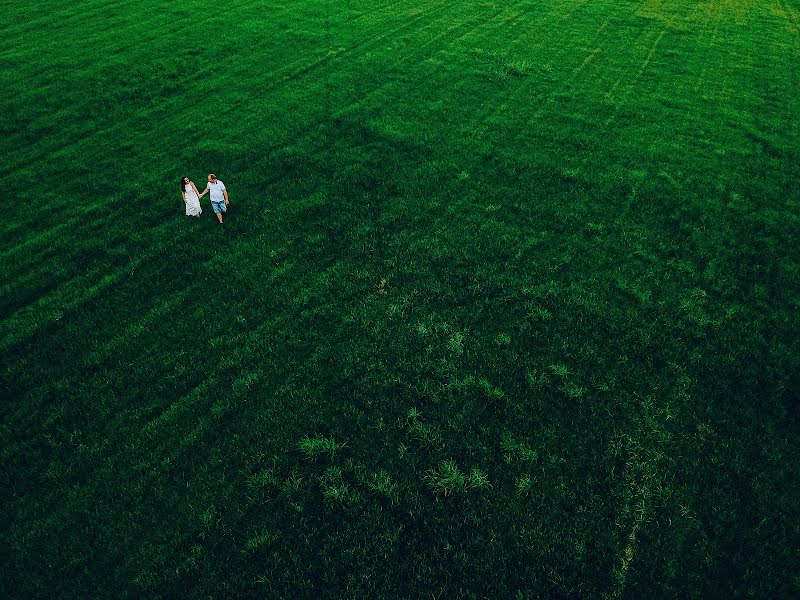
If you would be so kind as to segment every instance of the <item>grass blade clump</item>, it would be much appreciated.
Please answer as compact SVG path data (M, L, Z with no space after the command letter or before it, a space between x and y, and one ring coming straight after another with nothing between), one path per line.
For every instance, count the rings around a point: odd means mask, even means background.
M468 488L484 489L492 487L486 472L478 468L472 468L467 483Z
M439 463L439 467L430 469L423 478L436 494L448 495L455 492L464 492L470 489L488 489L491 485L487 473L481 469L476 467L471 469L469 475L463 473L454 461L448 460Z
M521 496L527 496L531 490L533 482L530 476L523 476L516 479L515 485L516 493Z
M246 541L244 549L245 552L252 553L261 549L267 547L278 539L279 535L274 532L264 531L258 533Z
M446 496L456 491L465 491L467 486L467 477L460 470L453 460L441 461L438 468L432 468L425 474L424 478L426 482L436 494L442 494Z
M397 502L399 488L398 484L394 482L388 472L382 469L373 474L366 484L368 488L377 494L389 498L393 504Z
M308 460L315 460L324 455L332 457L336 451L342 448L345 444L339 444L333 439L322 436L310 437L306 436L297 443L297 448Z

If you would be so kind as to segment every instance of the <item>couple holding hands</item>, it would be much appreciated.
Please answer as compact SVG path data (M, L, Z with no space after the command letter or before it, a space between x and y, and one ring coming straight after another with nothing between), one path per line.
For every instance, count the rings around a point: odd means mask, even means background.
M182 194L186 207L186 215L199 217L202 212L199 201L206 193L210 193L211 205L219 223L223 223L222 213L226 212L229 202L227 189L222 181L217 179L217 177L212 173L208 175L208 182L205 190L201 193L199 193L194 183L187 177L182 177L180 186Z

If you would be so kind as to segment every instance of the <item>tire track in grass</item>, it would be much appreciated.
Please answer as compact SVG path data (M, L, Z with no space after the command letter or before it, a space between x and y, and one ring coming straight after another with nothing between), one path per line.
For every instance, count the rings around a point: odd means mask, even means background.
M619 100L615 102L614 99L615 92L620 83L621 78L617 80L610 90L606 93L606 97L614 106L612 113L605 122L606 127L615 120L619 110L625 103L630 95L636 87L636 84L639 80L650 64L662 40L667 32L667 29L662 29L653 43L647 55Z
M423 63L440 52L467 38L483 27L492 27L484 34L488 36L496 35L497 29L512 26L525 18L526 14L517 10L518 6L525 4L525 0L520 0L510 6L504 6L494 11L490 14L481 14L460 22L447 28L421 44L411 45L410 50L386 66L386 70L393 69L404 63L410 64L409 69L413 71L414 67ZM392 79L379 82L370 90L331 115L335 119L356 110L371 98L378 96L388 87L397 83ZM317 125L307 128L305 133L313 137L316 133ZM505 18L498 22L497 18L505 14Z
M744 28L737 17L732 27L729 20L738 16L726 10L726 6L707 2L696 18L714 23L713 34L698 42L698 52L704 55L703 68L692 90L696 96L693 115L698 125L687 134L687 138L702 152L712 153L723 161L731 149L730 135L747 136L735 150L766 151L771 146L766 133L760 132L765 120L759 115L762 101L776 103L757 82L763 78L763 71L768 68L776 82L783 80L777 76L779 68L786 75L792 74L795 89L797 81L797 61L777 62L769 51L766 58L764 49L779 43L776 37L781 27L770 27L775 23L765 20L755 20L753 28ZM785 112L785 122L796 129L797 121L793 107L798 95L789 93L781 99L780 105ZM734 170L739 169L728 163Z
M136 321L130 324L126 329L110 340L106 341L95 346L93 352L99 359L110 358L115 354L121 353L126 347L130 347L131 343L153 325L157 325L159 320L163 319L173 309L178 306L184 305L184 301L194 293L193 288L186 288L177 292L173 292L147 313Z
M627 464L623 476L626 487L632 488L630 494L626 496L622 509L622 517L623 523L618 523L624 532L626 526L624 521L633 519L625 539L625 546L619 558L618 567L614 569L612 576L614 583L612 590L605 597L616 600L621 597L627 587L628 572L635 557L638 544L638 534L643 524L649 519L652 512L652 507L648 501L652 493L649 487L649 481L654 477L646 464L631 467ZM642 489L636 489L636 480L639 476L647 482ZM629 473L632 469L641 471L636 473Z
M607 28L612 19L616 16L616 12L610 15L595 29L594 36L589 46L591 49L571 71L571 77L559 80L558 85L542 100L538 108L527 119L529 124L534 122L555 102L558 97L571 88L578 75L603 51L605 45L597 43L603 37L608 43L612 37L604 35ZM503 114L513 102L528 89L526 81L521 81L515 90L509 95L506 103L500 104L484 118L485 122L494 121L504 121L498 117ZM514 140L518 140L526 134L526 127L520 127ZM566 45L562 47L564 53L568 52L572 46ZM611 4L612 11L616 6ZM626 13L631 9L626 8ZM577 8L570 13L576 12Z
M533 111L522 115L519 120L526 124L517 128L512 137L513 141L517 142L529 135L530 126L537 121L552 104L567 91L571 89L579 75L599 56L603 53L606 47L614 38L606 33L608 26L617 16L617 6L608 4L608 9L612 11L594 30L594 35L587 43L589 50L573 67L564 71L570 75L557 80L551 90ZM483 118L483 123L494 122L504 123L500 116L509 110L511 105L530 89L530 84L523 79L508 96L508 100L504 103L497 103L496 107L488 111ZM562 45L560 49L562 54L568 54L572 46ZM538 46L543 47L547 41L543 41Z
M95 269L81 274L73 269L71 278L64 281L34 302L21 307L0 321L0 349L7 349L50 323L59 320L66 314L119 281L126 275L152 259L162 254L165 249L176 242L192 235L191 229L176 230L171 220L152 230L146 240L141 240L140 245L155 240L155 244L148 244L148 250L137 256L132 256L126 264L111 272ZM3 253L0 257L4 261L32 252L31 246L37 245L39 252L54 252L55 243L62 241L64 231L77 226L91 215L106 210L107 206L100 204L87 206L78 204L78 214L55 227L46 229L39 235L27 239ZM118 243L127 244L126 232L115 229L106 229L102 232L108 236L102 245L115 248ZM178 237L164 239L163 232L173 233L179 231Z
M125 430L129 431L132 439L137 441L126 444L126 449L136 455L123 459L130 464L136 459L137 469L144 471L154 468L167 468L195 443L216 421L230 411L231 405L225 401L211 403L214 398L209 397L209 392L221 383L212 376L166 407L159 414L137 429L131 430L129 424L126 430L123 423L130 420L130 414L115 419L116 425L108 430L119 432ZM264 382L272 378L271 387L278 390L286 380L286 374L275 370L274 363L279 360L278 346L275 342L275 332L288 327L297 319L302 306L281 317L263 322L247 333L238 345L237 353L250 356L257 355L262 357L257 366L252 366L246 371L247 387L253 382ZM169 432L167 444L177 439L180 427L187 433L180 435L180 443L166 447L159 437L165 431ZM235 357L229 357L228 364L222 363L222 371L230 371L238 361ZM145 415L153 406L135 410L133 415ZM241 301L240 306L251 304L251 298ZM241 383L241 376L237 381Z
M405 21L400 25L387 31L378 24L378 32L368 38L336 51L329 50L327 54L308 63L306 57L301 59L274 71L270 72L270 76L278 79L269 82L258 89L258 95L263 96L288 87L291 83L313 72L335 60L345 59L358 51L370 48L378 44L382 41L414 27L442 12L452 5L445 0L433 3L426 9L409 21ZM241 107L235 102L217 111L217 119L226 115L241 114ZM200 87L192 93L203 93L204 89L209 92L219 84L215 81L206 82L200 81L206 88ZM65 146L62 150L73 151L86 140L81 139ZM250 110L247 114L261 123L260 114ZM313 121L300 132L313 130L318 124ZM242 66L243 72L248 72L252 67L251 63L247 63ZM396 4L386 4L385 8L396 8Z
M721 23L724 12L717 2L707 2L697 6L692 21L695 27L702 27L700 35L691 49L691 56L700 56L700 66L694 81L686 85L686 91L681 94L675 94L675 98L683 98L686 102L686 107L679 132L684 139L689 138L685 143L694 143L697 137L697 127L692 124L692 120L706 122L710 117L702 113L711 107L711 101L718 101L728 95L728 85L723 83L724 70L719 67L727 61L718 59L720 54L727 56L727 51L719 49L726 40L720 38ZM671 181L678 190L681 186L677 181Z
M415 46L411 51L389 64L388 67L394 67L406 61L413 56L416 59L412 65L416 65L429 59L444 48L467 37L480 27L492 21L501 14L509 9L503 8L496 11L491 15L487 17L480 15L461 23L449 27L422 44ZM417 57L417 52L428 49L434 45L433 52L425 52L423 57ZM368 95L365 99L379 91L382 86L379 86ZM464 30L467 30L453 38L451 34ZM509 17L507 24L513 20L520 18L517 16ZM518 6L519 2L513 6Z
M330 54L309 65L304 65L301 69L303 74L307 74L326 63L346 58L353 54L357 50L368 49L404 30L408 29L423 18L432 16L451 5L445 3L436 5L418 17L411 23L407 23L387 33L375 36L363 42L351 46L339 52ZM288 74L277 84L271 84L261 90L270 92L281 88L283 84L287 83L299 77L299 73L295 75ZM514 15L505 22L506 27L525 17L525 13ZM317 124L313 123L304 130L310 131L316 128ZM495 13L497 15L508 10L508 6ZM373 92L378 90L386 84L380 84ZM397 60L393 65L399 64L402 60ZM481 27L480 22L474 29ZM471 33L467 32L463 37Z
M175 427L180 420L189 417L192 411L197 410L204 416L208 413L208 407L201 409L201 400L198 396L210 391L217 383L228 385L226 380L197 387L162 410L160 414L140 428L131 429L131 420L140 419L158 407L158 402L119 414L107 431L128 431L140 441L135 447L157 440L159 433L166 428ZM292 307L286 316L264 320L244 334L237 337L236 355L260 356L258 367L247 369L247 380L252 381L265 380L274 374L278 351L275 342L275 332L283 330L298 318L304 307ZM185 289L169 296L167 303L154 308L143 318L132 323L123 334L99 347L96 353L100 359L114 359L114 353L121 352L152 323L167 316L172 308L181 305L183 299L192 295L192 289ZM291 261L288 269L270 271L261 282L261 287L244 296L240 302L227 308L230 314L248 314L246 308L259 305L264 294L272 286L282 288L288 280L304 290L307 286L299 284L309 276L303 269L302 262ZM179 448L170 452L166 460L157 459L141 462L141 465L164 466L175 459L201 436L213 419L201 418L199 425L188 432ZM241 247L236 252L224 258L219 255L203 266L213 271L217 267L213 264L223 265L239 254L247 255L246 249ZM224 402L210 407L214 417L220 417L229 410ZM234 371L238 360L232 356L228 365L222 364L222 371Z
M574 77L565 85L559 90L555 90L547 97L530 117L530 122L532 123L538 120L555 102L558 97L574 87L575 82L578 81L578 77L588 66L594 62L594 57L591 52L578 67L573 72ZM640 32L635 39L625 38L623 42L624 51L616 49L609 54L613 55L624 55L628 53L630 48L641 38L644 32ZM596 52L595 56L606 52L608 45L616 41L613 35L604 35L605 41L598 44L600 52ZM598 28L598 34L604 34L607 28L607 22L602 27ZM595 81L592 89L596 89L597 85ZM594 43L597 44L597 37Z
M75 216L69 217L61 222L40 230L20 241L7 247L0 251L0 261L10 261L16 258L26 258L30 260L30 254L38 250L32 246L39 246L39 251L48 250L52 243L63 240L65 232L75 228L80 222L93 218L97 213L108 210L109 205L125 201L123 197L110 198L107 204L82 204L78 202L74 203ZM17 225L17 229L24 226ZM48 246L42 250L41 246ZM118 238L122 234L117 233Z
M193 289L187 288L168 295L146 314L136 320L128 321L127 327L112 339L104 338L92 346L90 353L86 354L81 365L92 373L96 366L105 362L121 366L136 346L137 340L148 333L151 327L161 322L170 322L168 318L178 308L185 306L185 300L193 295ZM140 396L140 402L125 405L123 409L115 412L114 417L95 426L104 428L104 435L109 439L117 438L121 439L129 435L130 423L157 411L163 405L162 396ZM111 372L111 378L103 374L106 383L117 386L121 389L127 388L130 376L127 372L116 369ZM171 417L167 416L172 405L186 403L185 395L178 399L160 413L153 421L168 421ZM187 394L193 394L199 387L207 385L206 380L191 389ZM147 356L147 348L136 355ZM150 430L154 429L156 425L151 425Z
M118 65L120 53L127 53L133 57L138 57L131 50L128 41L133 33L142 32L158 32L164 16L155 11L148 13L149 19L142 15L132 24L125 23L121 25L121 34L111 38L104 36L94 39L94 28L83 38L87 41L74 49L76 53L80 50L81 54L76 54L79 58L91 50L98 51L93 45L101 44L103 58L92 65L93 69L88 72L80 71L69 81L76 82L91 83L103 73L103 69ZM80 131L65 141L57 137L51 145L44 144L42 139L36 140L34 156L21 156L9 167L13 169L23 165L27 166L36 161L45 161L57 154L73 155L77 153L76 148L85 142L85 134L94 132ZM180 33L181 29L169 32L168 36L156 33L147 39L137 35L137 49L144 64L150 62L154 48L160 48L162 40ZM76 29L74 25L67 21L68 33L74 37L84 29L93 27L96 20L103 18L102 14L107 11L105 6L88 17L82 13ZM216 69L218 65L208 64L193 72L188 80L183 80L182 85L195 81L202 81ZM56 56L56 62L30 61L35 65L43 64L38 71L28 72L27 77L43 77L42 70L52 69L61 56ZM174 22L174 26L187 21L186 29L206 26L213 19L209 17L195 21L188 17L183 20ZM74 14L74 10L70 8L67 14ZM97 110L92 119L98 119Z
M655 51L665 32L663 29L656 38L643 62L635 75L631 79L635 82L641 75L649 64ZM604 93L607 100L612 101L617 89L621 83L625 75L620 75L615 81L609 90ZM628 94L630 91L629 87Z
M67 218L60 223L43 229L0 252L0 264L16 287L28 280L33 280L38 277L52 275L53 266L50 261L63 252L65 243L72 243L66 232L82 226L88 219L105 220L102 213L108 209L107 205L96 204L94 205L82 205L76 208L78 214ZM125 231L113 230L103 230L103 235L107 236L103 241L102 246L111 249L127 246L130 241ZM67 255L67 264L74 260L73 255ZM122 201L115 198L112 203Z
M145 424L136 432L132 432L123 452L114 454L112 460L131 466L133 472L145 477L154 470L169 469L173 463L196 444L205 433L211 434L217 418L212 397L209 393L218 383L213 377L205 380L179 399L168 406L156 417ZM118 437L121 430L112 430ZM142 483L147 486L147 480Z
M509 101L521 94L529 85L522 76L510 90L497 86L497 91L486 99L478 110L474 111L473 116L469 121L469 129L474 132L485 129L485 125L489 123L506 110ZM522 35L510 46L508 50L519 47L530 47L525 44L537 33L564 21L580 8L584 6L586 2L579 1L565 14L561 11L559 6L551 5L551 12L541 18L532 29L526 29L524 35ZM507 98L505 104L499 100L503 97Z
M509 7L504 11L496 12L492 17L493 20L503 12L511 11L511 14L501 22L495 22L492 31L487 31L486 36L492 36L499 29L507 28L514 25L527 16L525 13L518 14L514 11L514 7ZM559 22L569 17L562 13L554 13L541 20L536 23L534 30L538 31L550 26L551 21ZM596 35L600 36L603 32L614 15L607 17L596 29ZM526 44L528 40L524 36L519 36L512 45L512 48ZM481 25L479 25L453 39L451 43L465 38ZM490 112L496 112L495 108L491 100L487 100L482 103L482 106L490 105ZM576 11L586 3L579 3L571 12L571 13ZM525 85L525 81L521 81L514 89L518 89ZM504 89L499 89L495 96L504 93ZM374 93L378 93L382 86L379 86ZM438 48L447 44L437 44Z
M385 70L393 69L412 58L415 60L409 64L411 68L428 60L444 49L468 37L481 27L490 23L504 13L511 11L511 15L498 25L503 26L510 26L524 17L513 9L526 1L522 0L509 7L502 7L489 16L481 15L449 27L422 44L415 46L407 53L386 65ZM356 109L365 102L374 97L379 96L386 87L392 85L394 81L387 81L379 84L366 94L362 96L355 102L341 109L332 116L339 117ZM461 33L453 38L453 33ZM426 50L422 54L420 50Z
M415 27L421 22L428 21L437 14L453 6L449 1L445 0L440 2L436 2L410 20L406 21L394 28L388 30L379 28L378 32L367 38L343 48L329 51L323 56L302 65L304 59L291 64L284 68L271 73L277 77L277 81L272 82L259 89L262 93L278 91L289 84L335 60L346 59L361 50L365 50L377 46L383 41ZM241 110L239 106L233 106L222 113Z
M582 62L572 70L572 75L575 76L590 64L597 56L601 54L603 49L600 46L589 50ZM598 27L596 30L596 36L594 39L592 44L589 44L590 47L596 44L597 41L608 26L612 19L612 16L608 16Z
M196 385L189 391L164 407L159 397L148 403L140 402L119 412L111 419L95 426L102 428L106 437L123 440L122 455L114 455L114 460L122 460L127 464L136 464L138 470L166 467L195 442L215 419L228 411L224 404L203 407L203 397L218 384L228 385L229 381L217 381L213 377ZM156 321L168 317L173 309L182 305L184 299L192 295L192 290L188 288L172 294L142 318L132 322L122 334L95 348L92 353L87 355L84 364L89 367L107 360L121 359L126 349ZM283 318L267 320L249 332L242 341L243 347L240 352L251 356L256 349L260 349L261 360L256 371L248 370L247 377L251 380L266 379L273 370L274 361L262 367L267 355L275 357L276 353L270 340L274 339L275 332L296 318L296 313ZM181 443L174 449L160 453L153 451L162 443L159 436L171 427L173 431L170 435L174 438L180 437ZM231 314L239 314L240 308L254 305L253 296L247 296L243 301L230 308ZM188 428L186 435L180 436L176 433L179 427L184 427L186 423L197 424ZM140 426L140 421L155 412L155 417ZM193 411L202 416L196 422L191 415ZM269 352L264 352L264 343L268 344ZM293 280L301 281L302 277L294 275ZM140 448L150 448L144 455ZM293 269L299 269L300 265L292 264ZM228 366L227 371L235 364L235 360ZM122 376L119 372L115 372L118 379ZM213 417L206 418L210 411ZM124 385L118 381L115 385Z
M487 18L481 15L449 27L429 40L420 45L415 46L407 53L387 65L388 70L408 60L411 56L415 56L420 50L434 47L433 52L426 52L424 57L417 59L414 64L418 64L428 59L444 47L458 39L462 39L492 19L508 10L507 6L503 7ZM325 57L325 62L336 62L353 55L357 50L366 49L373 47L383 40L394 37L400 32L411 28L411 26L422 18L430 15L426 13L415 19L413 23L404 25L384 35L381 35L346 49L339 53ZM369 98L377 94L393 81L387 81L378 84L370 91L333 114L333 116L340 116L349 112ZM465 27L469 27L466 32L454 39L450 37L454 32L462 31ZM451 5L446 4L439 6L436 12ZM309 72L314 69L306 69L303 74ZM515 6L525 1L521 0Z
M528 87L528 83L523 76L519 81L515 87L505 95L506 102L498 102L496 96L489 100L484 104L487 108L484 114L480 115L478 119L478 123L483 124L497 120L507 109L511 102L524 92ZM569 18L572 14L585 5L585 2L577 2L565 15L557 11L555 15L555 23L560 24ZM539 32L550 26L543 18L534 31ZM526 37L534 37L532 31L526 31ZM543 44L538 45L540 48Z
M74 5L66 4L61 10L50 7L40 9L42 13L35 15L30 15L30 5L25 5L26 19L5 21L2 28L3 38L17 40L28 31L49 30L55 21L62 25L69 25L72 20L79 22L98 17L105 17L110 10L117 7L126 7L130 5L129 0L118 0L114 2L110 0L107 2L103 1L95 2L81 2L80 11L76 11ZM4 11L8 17L8 11Z
M156 417L147 423L141 428L140 435L140 442L155 435L161 429L174 426L179 414L183 413L197 403L203 396L203 394L215 384L215 379L212 377L203 381L179 399L168 406Z
M481 124L488 122L490 116L496 112L501 106L498 99L504 95L508 97L513 94L513 90L521 88L524 84L524 78L520 78L513 87L510 93L505 86L500 85L494 86L496 90L491 96L480 105L487 109L482 116L480 110L473 112L473 118L469 120L470 125L469 130L475 131L480 128ZM491 30L486 31L485 36L492 40L496 35L497 28L513 28L528 15L513 11L509 17L495 24ZM508 55L512 54L513 50L524 45L525 39L521 37L506 50ZM542 29L546 26L542 22L537 29ZM452 90L457 93L457 86ZM478 123L478 128L471 124Z
M57 145L48 147L41 150L33 159L34 160L45 160L55 152L63 153L70 156L79 153L79 148L86 143L85 136L81 136ZM147 41L147 48L156 45L163 36L158 36ZM430 8L440 11L448 6L445 1ZM154 25L153 29L158 30L155 26L164 17L155 16L150 19ZM300 73L310 71L317 65L306 65L300 69ZM237 7L238 10L249 6L257 6L259 3L244 3ZM379 31L375 36L384 37L392 34L392 32ZM234 106L222 113L227 112L240 110L239 106ZM321 65L332 57L328 56L318 61ZM204 81L201 73L193 76L200 81ZM386 3L383 8L396 7L396 4ZM415 21L425 18L426 14L420 14ZM411 27L414 23L406 23L400 27ZM210 72L216 67L212 66L206 67L206 71ZM31 159L28 157L23 160L28 164ZM69 226L74 225L76 221L74 219L70 224L64 226ZM136 25L139 29L142 25L138 20ZM216 83L211 81L208 85L213 87ZM374 14L374 11L370 11L363 14ZM291 72L287 77L292 79ZM101 13L105 8L99 9ZM118 36L122 39L123 36Z
M0 350L6 351L13 345L20 342L51 323L59 320L67 313L77 308L121 280L127 274L159 256L163 255L169 246L192 235L192 230L186 229L176 237L167 239L159 238L159 232L175 230L172 222L168 222L154 231L151 239L161 239L161 243L156 244L152 250L132 259L127 265L109 273L99 269L71 278L50 293L40 298L35 302L19 309L9 316L0 321Z
M413 28L418 23L429 19L452 5L445 1L435 2L423 10L418 11L411 20L405 20L398 26L387 31L383 19L376 19L375 27L376 32L356 43L336 50L329 49L325 55L308 62L306 57L302 56L297 60L265 74L267 80L274 79L259 89L263 92L270 92L282 89L285 85L310 73L336 59L346 58L363 48L368 48L403 31ZM369 16L373 17L390 9L397 10L403 5L396 3L388 2L378 7L365 11L353 18L345 15L345 24L350 25ZM232 106L218 112L222 114L240 111L240 106ZM247 73L252 67L251 63L244 64L237 62L241 67L242 72ZM340 26L340 22L331 22L329 15L325 27ZM405 4L411 6L418 6L413 0ZM213 81L209 86L209 91L217 85Z
M711 53L706 50L703 55L702 65L698 73L694 88L697 93L704 85L707 70L711 61L710 57ZM712 47L716 47L716 41L719 34L720 24L720 20L717 15L713 20L713 26L709 41L704 46Z
M576 75L586 67L593 61L595 57L601 53L601 48L598 47L593 49L588 53L584 59L572 72L573 75ZM606 24L609 20L611 19L607 19Z
M370 38L343 50L338 53L330 54L309 65L305 65L284 75L283 79L283 83L290 81L310 72L316 68L332 60L346 57L352 54L358 50L370 47L389 37L414 26L424 19L429 19L433 14L441 11L447 7L447 3L440 3L432 6L409 22L387 32L380 33ZM61 149L69 153L80 144L84 141L79 139L74 143L66 145ZM238 110L238 107L231 107L231 110ZM272 85L273 90L280 86ZM390 4L386 4L385 7L390 7ZM74 225L74 221L70 224Z
M791 46L794 56L794 60L790 60L791 76L794 90L800 90L800 15L800 10L788 5L787 0L778 0L786 19L789 23L789 29L793 34ZM797 108L800 98L800 94L790 94L786 104L787 112L787 120L793 133L792 137L796 140L800 137L800 112Z
M306 65L302 67L303 74L308 74L324 64L341 60L353 54L356 49L366 49L393 35L400 31L408 29L412 25L407 23L391 32L372 37L364 42L353 46L340 53L328 56L310 65ZM319 125L318 120L309 119L309 123L293 133L295 144L298 139L308 139L308 135L314 135ZM367 98L377 93L392 81L388 81L380 84L359 98L358 102L352 102L335 114L340 116ZM444 32L439 38L433 53L427 53L427 58L443 47L447 45L447 34L463 28L465 23ZM423 18L432 16L433 12L438 12L448 7L445 2L434 6L416 19L414 23L418 22ZM418 51L420 47L415 47L407 54L393 62L390 66L396 66ZM456 39L462 39L487 22L482 20ZM264 90L272 92L283 87L271 82ZM518 20L524 17L524 13L510 16L506 24L513 19ZM493 18L509 10L507 6L494 13ZM224 112L232 113L239 110L238 107L232 107ZM260 116L256 113L248 113L252 120ZM422 46L426 48L438 40L433 40ZM299 77L299 75L284 77L284 84L287 77ZM476 17L475 21L479 21L482 17ZM519 4L523 4L525 0L520 0ZM324 82L318 84L323 87Z
M525 17L525 14L515 14L513 11L508 18L499 23L495 23L492 31L486 33L487 36L495 33L497 29L503 28L507 28L517 23ZM559 23L570 16L555 12L536 23L535 31L541 30L549 26L551 19ZM482 102L482 106L489 106L488 116L484 117L484 121L497 112L497 105L491 98ZM613 15L609 15L600 25L595 28L595 35L599 37L605 30L613 17ZM512 48L523 45L527 42L527 37L521 37L516 39L514 44L512 44ZM463 39L472 33L476 27L471 30L455 38L453 42ZM525 81L520 81L513 89L518 90L525 86ZM502 89L495 91L494 98L506 92ZM579 3L571 12L577 11L584 3ZM600 50L595 49L589 58L597 54ZM495 13L492 18L496 18L500 13ZM573 70L573 72L580 71L580 68ZM531 35L530 29L527 35ZM480 122L480 116L476 121ZM584 63L588 62L585 57ZM476 119L472 119L473 123Z
M623 501L619 517L615 523L623 537L624 545L612 574L613 587L603 597L614 600L623 596L628 586L629 572L637 554L640 530L653 520L658 500L666 478L665 473L670 463L668 447L672 437L666 427L666 422L673 417L674 411L667 402L660 408L652 395L642 398L634 394L636 404L635 417L637 421L632 432L619 434L612 441L611 456L627 455L622 475L624 488Z

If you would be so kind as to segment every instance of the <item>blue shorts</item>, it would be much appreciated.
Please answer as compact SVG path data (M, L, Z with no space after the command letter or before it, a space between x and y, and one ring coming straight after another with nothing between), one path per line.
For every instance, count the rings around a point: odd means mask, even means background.
M217 214L226 212L226 206L224 200L222 201L211 201L212 208L215 214L216 213Z

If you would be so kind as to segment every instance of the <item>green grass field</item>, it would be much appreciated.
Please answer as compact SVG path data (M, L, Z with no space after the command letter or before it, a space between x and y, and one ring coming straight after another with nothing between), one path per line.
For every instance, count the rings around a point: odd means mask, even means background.
M552 598L784 598L800 596L800 11L797 0L536 0L258 1L25 0L4 5L0 44L2 186L6 200L0 232L0 512L0 597ZM184 216L178 181L184 173L202 186L210 170L226 182L232 203L224 226L216 225L206 196L200 220Z

